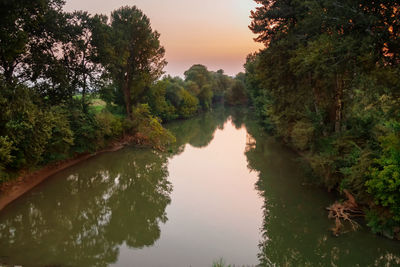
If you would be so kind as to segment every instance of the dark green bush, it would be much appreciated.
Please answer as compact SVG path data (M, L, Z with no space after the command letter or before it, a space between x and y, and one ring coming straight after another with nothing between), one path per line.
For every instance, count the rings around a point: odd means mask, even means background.
M311 148L311 143L313 142L314 138L314 134L315 130L314 125L306 120L300 120L294 124L293 128L291 132L291 141L295 148L302 151L306 150Z
M172 133L163 127L162 127L161 123L159 119L151 115L149 106L146 104L140 104L133 110L133 114L135 129L137 129L139 135L147 142L152 146L156 148L162 149L164 146L175 142L176 140Z
M48 162L65 159L69 157L70 149L74 144L74 136L70 126L70 123L68 117L68 112L66 108L62 106L55 106L50 108L49 114L49 118L48 122L51 126L51 136L46 146L45 150L44 161Z
M12 151L15 149L13 145L13 142L9 140L10 139L6 136L0 136L0 184L6 181L8 177L8 175L5 171L6 166L11 162L13 161L14 157L13 155L12 157Z
M232 86L229 89L226 96L226 100L228 104L232 106L239 105L243 105L247 104L248 100L246 88L244 82L238 79L235 79Z
M191 95L188 91L184 90L182 92L181 91L182 99L178 108L178 112L180 117L183 118L188 118L194 116L197 112L199 104L199 102L197 98Z
M94 114L88 113L89 114L84 113L78 108L72 108L69 115L70 126L74 136L74 145L72 149L74 153L94 152L97 149L103 144L103 136L101 136L101 131L100 127L97 122Z
M14 160L10 165L14 168L21 168L32 164L36 164L42 161L46 147L52 135L52 126L50 122L52 119L52 115L50 111L45 109L41 109L32 101L35 99L35 95L27 88L21 86L16 88L12 94L13 96L7 104L5 108L6 111L5 116L6 122L4 126L4 133L13 143L15 148L13 152Z
M123 123L123 119L114 115L108 111L105 110L95 115L96 120L99 127L100 132L101 130L100 136L102 136L106 139L114 139L122 136L124 131Z
M392 124L392 131L387 135L380 138L382 152L381 156L375 159L373 165L370 169L370 178L366 183L368 190L368 192L372 194L375 200L376 204L378 204L388 208L393 216L393 220L400 223L400 125L399 121Z

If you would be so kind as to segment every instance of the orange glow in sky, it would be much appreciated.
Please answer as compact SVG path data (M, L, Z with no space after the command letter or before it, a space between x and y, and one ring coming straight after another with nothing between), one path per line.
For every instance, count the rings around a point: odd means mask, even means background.
M243 70L243 66L247 54L257 51L263 46L253 41L255 35L247 28L251 21L249 17L250 11L256 7L254 0L134 0L116 0L112 1L98 0L66 0L65 11L84 10L93 14L98 13L110 15L111 11L125 5L135 5L143 11L151 20L153 29L157 30L161 35L161 43L165 47L168 64L165 69L166 73L175 76L183 76L183 72L194 64L204 64L211 70L224 69L227 74L234 75Z

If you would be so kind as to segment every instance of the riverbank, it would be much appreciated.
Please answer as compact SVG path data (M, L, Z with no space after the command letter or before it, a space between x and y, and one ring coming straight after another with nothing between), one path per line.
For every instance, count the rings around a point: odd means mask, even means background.
M0 184L0 212L9 204L34 188L48 178L61 171L100 154L108 152L114 152L119 150L128 145L134 145L144 147L152 147L157 150L163 151L165 145L175 141L175 137L162 127L162 125L149 114L142 114L138 111L137 117L141 116L137 134L132 135L126 134L123 137L116 141L111 142L108 146L93 153L83 153L69 159L45 165L34 171L28 170L21 170L21 174L16 178Z
M337 238L327 233L332 223L327 217L325 208L335 201L335 196L318 187L305 185L307 181L297 155L289 148L265 133L250 114L223 110L219 112L202 114L191 119L178 121L165 125L176 137L176 143L169 147L167 153L130 146L115 152L102 154L75 165L55 175L11 204L0 213L0 261L6 266L29 266L33 263L42 266L59 266L67 264L74 266L185 266L188 262L201 266L207 266L222 256L228 264L239 266L248 265L262 265L328 266L332 264L339 266L397 266L399 262L400 243L373 235L364 227L358 231L348 233ZM281 255L296 255L289 258Z
M19 177L3 184L0 187L0 212L8 205L53 175L59 172L95 156L105 153L118 151L128 145L133 144L140 145L144 144L146 140L140 135L135 135L133 136L125 136L121 139L112 143L106 148L93 153L84 153L70 159L49 164L44 166L36 171L23 171Z

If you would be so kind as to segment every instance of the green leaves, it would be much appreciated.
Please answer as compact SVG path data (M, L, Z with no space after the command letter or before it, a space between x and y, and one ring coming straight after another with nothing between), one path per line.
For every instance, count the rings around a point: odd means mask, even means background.
M133 122L137 125L136 128L142 140L146 142L153 147L157 149L164 150L165 146L176 142L176 140L172 133L163 127L162 126L160 120L157 118L152 116L150 112L149 106L145 104L141 104L134 108L134 115L135 121Z
M379 158L376 158L373 165L370 169L370 178L366 183L368 190L368 192L372 194L377 204L379 204L389 208L393 215L394 220L400 222L400 131L396 129L399 123L395 123L394 126L389 134L380 138L381 142L382 154Z
M14 159L14 156L12 156L12 151L16 149L15 148L12 141L6 136L0 136L0 162L1 162L0 166L0 170L2 169Z
M400 5L394 1L362 1L324 0L320 1L256 0L259 6L252 14L252 23L249 28L258 36L255 40L265 44L266 48L254 55L249 55L245 66L246 70L245 82L250 100L266 129L272 130L287 143L302 151L310 162L314 171L328 188L341 190L346 189L356 196L358 201L369 206L372 197L380 209L389 213L398 222L392 225L399 225L400 190L398 182L400 161L398 126L399 122L398 112L400 105L399 55L400 50L399 19ZM385 224L391 218L374 222Z
M196 86L192 86L192 91L199 100L200 105L203 110L208 110L211 108L213 96L213 89L212 84L213 82L211 74L205 66L198 64L193 66L184 73L186 82L193 82Z
M142 95L143 91L151 85L154 81L160 77L166 64L164 57L165 51L161 45L159 39L160 36L158 32L152 30L148 17L140 10L135 6L131 7L126 6L113 11L111 15L111 24L108 25L106 20L98 17L97 22L99 29L94 31L96 43L99 47L100 57L104 67L107 69L124 100L126 109L128 116L131 116L131 107L133 102L138 102L138 98Z
M247 104L248 99L246 89L244 83L244 82L239 79L235 79L235 80L229 90L228 90L226 99L228 104L233 106L236 105L243 105Z

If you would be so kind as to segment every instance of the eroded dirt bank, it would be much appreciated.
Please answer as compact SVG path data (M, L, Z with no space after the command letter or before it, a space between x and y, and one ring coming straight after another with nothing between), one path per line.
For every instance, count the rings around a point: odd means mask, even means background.
M23 172L18 178L4 184L0 186L0 211L2 210L9 204L21 196L26 193L45 180L58 172L59 172L78 163L82 162L90 158L103 153L117 151L130 144L143 144L142 140L139 140L138 136L127 136L121 140L113 143L107 148L94 153L89 154L89 153L80 155L72 159L67 160L47 165L37 171L31 172Z

